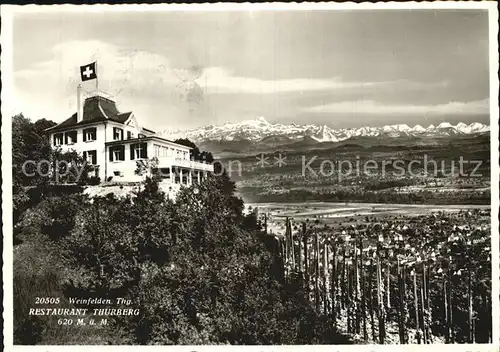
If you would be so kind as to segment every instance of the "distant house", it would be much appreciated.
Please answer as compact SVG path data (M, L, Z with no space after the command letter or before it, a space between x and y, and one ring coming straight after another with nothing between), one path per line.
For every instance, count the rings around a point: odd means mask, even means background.
M144 163L153 158L157 158L157 168L164 182L172 185L170 189L192 184L201 181L206 172L213 172L213 165L202 162L190 160L190 148L157 136L155 132L142 126L133 112L119 112L114 101L99 95L94 95L84 100L83 108L78 104L77 112L68 119L57 125L46 130L53 148L60 148L64 151L74 150L82 155L87 162L96 166L95 176L99 177L101 181L126 182L141 181L143 176L136 174L137 163Z

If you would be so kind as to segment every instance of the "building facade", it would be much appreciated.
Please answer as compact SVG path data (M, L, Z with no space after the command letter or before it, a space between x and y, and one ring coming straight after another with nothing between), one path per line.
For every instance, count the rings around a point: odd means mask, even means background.
M144 180L144 174L137 174L138 165L144 165L146 170L152 165L162 178L162 184L167 185L170 191L199 182L203 179L207 172L213 172L213 164L191 160L189 147L168 140L157 136L155 132L140 125L133 112L119 113L114 100L96 95L85 99L82 107L78 104L77 113L61 123L47 130L52 148L60 148L63 152L73 150L83 156L87 163L93 165L95 176L99 177L102 182L135 182Z

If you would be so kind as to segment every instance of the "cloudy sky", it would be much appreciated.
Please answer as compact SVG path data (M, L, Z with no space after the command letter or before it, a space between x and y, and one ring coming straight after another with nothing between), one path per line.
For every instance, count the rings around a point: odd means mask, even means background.
M60 122L76 111L76 86L79 82L79 66L98 60L99 88L113 95L121 111L134 111L141 124L154 129L187 128L263 117L272 122L318 123L336 127L377 126L396 123L429 125L444 121L488 123L489 76L488 69L488 19L486 11L478 10L391 10L376 11L215 12L71 13L25 13L15 15L13 38L14 93L16 108L33 119L44 117ZM96 83L85 82L84 89L92 90Z

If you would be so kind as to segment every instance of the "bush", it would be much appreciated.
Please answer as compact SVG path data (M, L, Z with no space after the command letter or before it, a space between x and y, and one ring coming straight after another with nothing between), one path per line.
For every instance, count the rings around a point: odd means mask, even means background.
M99 343L166 344L266 344L323 343L341 338L329 325L314 326L313 321L328 322L311 307L298 283L284 283L278 272L273 243L264 235L254 214L244 216L242 200L234 196L234 185L226 175L220 177L210 176L204 183L181 190L175 204L167 199L154 180L148 178L137 193L121 200L111 195L88 202L85 197L78 195L45 198L34 208L28 210L19 225L25 241L15 249L15 294L16 338L19 343L89 343L90 337ZM64 297L68 294L80 297L127 298L132 301L131 307L140 309L140 316L115 317L112 328L99 331L61 329L51 317L30 318L26 310L33 305L34 296ZM62 306L70 306L65 299Z
M72 195L74 196L60 197L51 197L44 200L40 205L41 211L45 213L46 217L40 226L41 233L47 235L51 240L56 241L69 235L75 225L75 220L77 212L81 209L83 200L84 198L79 195Z
M243 216L243 202L234 195L234 185L226 176L209 178L201 184L182 190L174 204L165 197L153 180L148 179L137 194L125 199L112 197L96 199L77 216L77 225L65 242L67 251L66 256L77 267L84 268L87 276L81 287L88 296L123 297L131 299L133 307L140 308L141 316L117 318L115 323L130 335L136 344L261 344L304 343L332 341L341 336L327 327L315 328L308 336L304 331L308 329L307 320L320 318L305 300L298 284L285 287L273 270L275 258L254 216ZM301 323L303 327L301 336L296 329Z
M100 177L94 176L90 177L87 181L87 184L90 185L96 185L100 184L101 180Z

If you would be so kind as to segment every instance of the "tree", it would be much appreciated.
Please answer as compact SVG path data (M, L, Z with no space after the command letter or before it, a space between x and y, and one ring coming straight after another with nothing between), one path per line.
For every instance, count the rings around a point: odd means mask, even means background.
M54 122L45 120L34 124L27 118L25 118L21 113L12 118L12 157L13 219L15 224L22 214L30 205L30 198L26 192L25 187L43 184L48 180L45 178L27 176L31 174L36 174L36 165L32 164L27 165L24 173L23 166L26 161L32 161L36 163L41 160L48 160L50 155L50 145L48 139L40 133L46 126L50 127L56 124ZM16 231L14 231L14 236L16 235Z
M200 151L198 147L196 144L185 138L181 138L183 139L177 139L173 142L192 148L189 155L194 159L192 160L201 161L205 161L211 164L214 160L212 153L205 151Z
M36 166L30 165L26 165L26 172L22 171L23 164L27 161L32 161L37 162L41 160L49 160L51 152L50 144L48 138L43 133L44 129L55 125L55 123L44 119L33 123L21 114L12 117L12 135L13 181L14 191L16 191L22 186L35 185L45 181L39 177L32 177L28 175L36 171Z
M80 287L90 296L129 298L140 311L140 316L117 318L116 324L130 333L137 344L251 344L306 343L332 341L339 337L331 328L332 324L319 318L301 293L301 285L278 282L271 269L275 258L254 215L244 216L243 202L234 195L234 184L226 175L218 176L209 175L203 183L181 190L175 203L165 198L154 179L147 177L140 191L126 199L117 199L112 196L94 199L77 217L75 228L65 242L67 259L87 273ZM311 321L318 321L317 325L311 326Z

